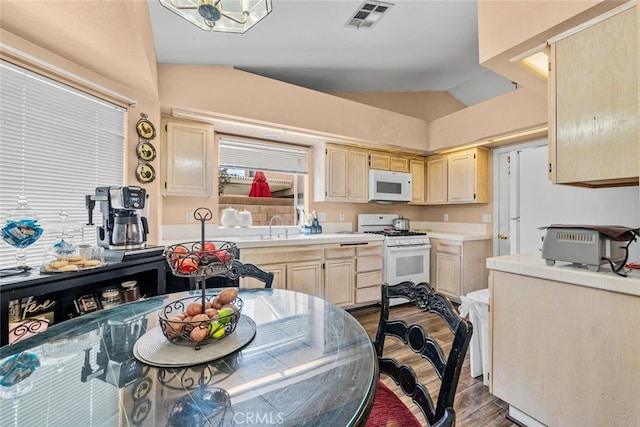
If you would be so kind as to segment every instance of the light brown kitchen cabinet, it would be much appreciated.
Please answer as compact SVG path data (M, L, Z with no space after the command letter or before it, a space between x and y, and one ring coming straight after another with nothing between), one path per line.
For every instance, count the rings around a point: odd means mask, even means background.
M389 153L371 151L369 155L369 167L372 169L378 169L399 172L409 172L409 157L399 156Z
M385 153L370 152L369 157L370 160L369 165L371 169L389 170L390 166L390 155Z
M212 125L194 122L162 119L162 178L164 182L162 190L162 195L191 196L213 196L213 179L214 133Z
M427 189L426 204L489 203L489 150L480 147L459 151L448 154L427 158Z
M310 261L308 262L290 263L287 267L287 289L304 293L311 295L320 296L322 295L322 261Z
M584 29L551 45L549 84L549 175L553 183L595 186L638 184L639 168L638 138L637 29L636 8L634 7Z
M422 159L409 159L409 170L412 176L412 204L424 204L426 201L426 190L425 167L425 161Z
M437 290L458 303L461 295L465 295L472 291L488 287L488 273L486 267L486 260L490 255L490 239L461 241L431 238L432 252L430 277Z
M322 296L322 266L323 254L321 245L311 245L302 247L292 246L253 248L240 249L240 257L242 262L255 264L264 270L274 272L274 281L272 287L282 289L295 290L317 296ZM240 287L255 287L259 286L253 278L240 278Z
M426 175L427 173L427 185L426 204L442 204L447 203L447 187L448 183L447 168L447 158L443 156L436 156L427 158Z
M368 202L368 151L360 149L328 144L323 147L320 143L314 150L315 166L314 170L316 174L314 181L314 201L363 202Z
M370 242L365 245L356 246L356 277L355 300L357 304L376 302L380 301L381 295L381 286L383 279L383 246L381 242Z
M329 301L337 305L350 305L354 303L355 260L355 247L350 245L349 246L333 245L324 245L324 298Z

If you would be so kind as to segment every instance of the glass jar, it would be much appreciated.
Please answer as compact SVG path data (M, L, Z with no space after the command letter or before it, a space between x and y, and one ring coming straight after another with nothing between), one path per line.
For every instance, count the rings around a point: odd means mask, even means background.
M115 288L107 288L102 290L102 294L101 303L103 309L113 307L119 305L121 301L119 289L114 287Z

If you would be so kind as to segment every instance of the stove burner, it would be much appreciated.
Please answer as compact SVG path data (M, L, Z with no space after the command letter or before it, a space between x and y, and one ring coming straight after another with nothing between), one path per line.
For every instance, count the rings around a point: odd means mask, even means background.
M395 237L416 236L424 236L428 233L420 232L409 231L391 230L381 230L379 231L366 231L363 233L371 234L375 234L382 235L390 237Z

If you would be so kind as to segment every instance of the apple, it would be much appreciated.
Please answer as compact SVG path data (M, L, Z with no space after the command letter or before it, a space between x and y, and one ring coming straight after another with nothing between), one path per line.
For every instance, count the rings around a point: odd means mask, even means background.
M174 263L178 260L183 258L187 256L188 252L189 252L187 248L183 246L176 246L173 251L172 254L172 260Z
M220 262L223 263L229 262L231 258L231 255L225 250L217 250L212 253L212 256Z
M180 259L176 261L175 267L180 273L187 274L192 273L198 270L199 266L198 260L193 257L186 258Z

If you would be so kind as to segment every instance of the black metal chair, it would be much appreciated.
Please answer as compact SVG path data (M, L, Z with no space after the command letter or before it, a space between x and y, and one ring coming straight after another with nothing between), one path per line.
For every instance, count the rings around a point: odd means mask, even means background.
M247 263L243 263L238 260L233 260L231 269L227 275L228 278L234 280L241 277L252 277L265 283L265 289L271 289L274 278L274 273L266 271L253 264Z
M410 396L420 409L429 426L446 426L453 425L455 421L454 400L460 374L472 333L472 323L459 315L446 296L439 293L427 283L403 282L393 286L382 284L382 303L380 319L374 343L378 358L380 372L390 376L406 396ZM440 344L428 335L421 325L417 324L408 325L405 321L398 319L389 320L390 303L389 298L401 297L413 303L418 310L435 314L444 320L454 337L448 355ZM368 427L392 425L400 425L404 427L423 425L394 392L381 381L379 382L374 405L367 422ZM419 380L411 366L406 364L400 365L395 359L382 357L386 336L395 337L432 366L440 381L436 404L434 405L431 393Z

